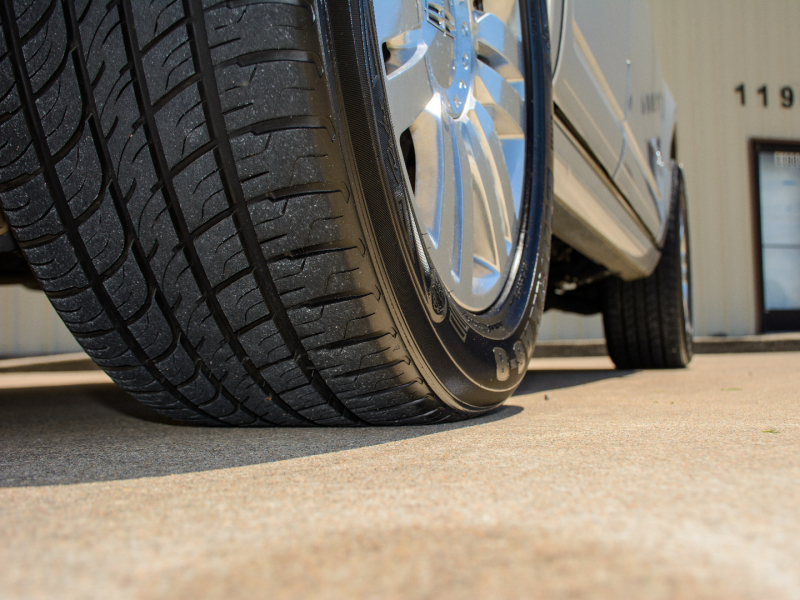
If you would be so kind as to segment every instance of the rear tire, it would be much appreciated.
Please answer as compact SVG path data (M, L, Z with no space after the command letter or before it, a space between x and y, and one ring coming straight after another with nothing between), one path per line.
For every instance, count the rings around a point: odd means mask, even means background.
M615 365L621 369L683 368L689 364L693 355L693 330L691 318L691 301L688 234L684 180L681 169L676 166L674 170L673 189L674 197L668 227L668 232L660 261L654 273L645 279L629 282L613 277L605 281L605 303L603 315L608 352Z
M386 265L409 249L376 228L364 184L388 176L384 171L365 173L352 144L375 131L354 126L350 97L357 86L342 76L341 52L354 51L362 58L375 50L368 40L355 50L344 48L338 21L334 44L327 26L345 10L345 3L184 1L166 2L55 0L48 2L3 2L0 47L0 203L14 234L43 290L84 349L119 385L147 405L175 419L218 425L312 425L412 424L451 421L486 412L507 398L522 378L508 367L530 358L543 302L549 250L549 110L536 116L537 138L528 160L537 164L537 179L527 183L529 220L528 261L509 279L512 296L500 309L514 308L513 328L488 330L483 316L448 314L466 357L450 372L437 362L437 341L421 332L433 326L414 322L405 307L409 301L431 309L424 317L440 318L448 298L429 271L425 290L407 286L409 263L393 271ZM536 87L549 83L543 1L530 17ZM491 376L468 374L471 363L488 357ZM395 190L383 188L369 199L396 206ZM351 25L361 37L371 26L368 19ZM368 16L369 4L361 1L355 9ZM539 94L547 105L549 87Z

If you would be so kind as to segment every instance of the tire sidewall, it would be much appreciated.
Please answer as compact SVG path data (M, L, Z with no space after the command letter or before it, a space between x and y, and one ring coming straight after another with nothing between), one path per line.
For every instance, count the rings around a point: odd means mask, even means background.
M523 43L528 56L526 79L527 117L526 162L521 229L512 268L499 299L488 310L476 315L461 308L442 285L424 247L422 230L415 217L389 115L380 50L374 30L370 0L329 1L324 12L330 23L330 35L345 128L355 169L354 196L364 216L363 225L382 286L404 342L427 382L444 401L464 411L486 410L504 401L523 379L533 349L543 309L549 263L553 185L551 144L552 110L551 70L546 5L542 0L521 4L527 32Z
M692 288L691 256L690 233L686 200L685 182L682 168L676 164L675 171L675 184L676 196L674 202L674 220L671 224L674 229L674 251L676 255L677 273L677 286L678 300L680 308L678 312L680 321L676 326L680 336L680 342L681 362L687 366L693 356L693 331ZM681 262L681 239L680 232L681 224L683 224L687 250L687 271L689 296L688 300L689 310L687 316L683 301Z

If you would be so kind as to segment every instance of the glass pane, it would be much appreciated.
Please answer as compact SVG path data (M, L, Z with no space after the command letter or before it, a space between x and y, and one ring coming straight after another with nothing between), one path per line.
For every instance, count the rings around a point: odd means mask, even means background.
M760 152L759 156L761 216L762 228L762 243L765 247L784 246L795 246L800 248L800 153L792 152Z
M766 311L777 310L800 310L800 248L771 248L765 247L763 251L764 297L764 307Z

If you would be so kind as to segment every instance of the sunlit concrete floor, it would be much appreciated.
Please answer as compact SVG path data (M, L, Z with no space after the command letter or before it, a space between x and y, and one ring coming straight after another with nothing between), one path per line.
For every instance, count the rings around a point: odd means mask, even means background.
M687 371L617 372L606 358L538 360L508 406L484 418L458 425L410 428L267 430L207 429L172 425L141 407L95 372L0 373L0 598L649 598L800 598L800 353L699 355Z

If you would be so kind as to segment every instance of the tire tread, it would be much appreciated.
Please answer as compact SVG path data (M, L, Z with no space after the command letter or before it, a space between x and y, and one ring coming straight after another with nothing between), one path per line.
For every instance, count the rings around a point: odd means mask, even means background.
M637 281L627 282L612 276L605 283L605 300L603 319L609 355L619 369L683 368L692 358L692 333L685 330L681 288L679 222L680 211L685 211L684 185L679 166L675 168L673 190L676 195L670 215L667 236L660 261L654 273L648 277Z
M29 263L57 311L89 355L126 391L173 418L214 425L347 425L436 422L463 418L430 393L399 338L363 239L333 121L312 5L300 2L203 2L196 0L145 2L54 0L48 3L3 3L0 45L0 140L0 194L0 204Z

